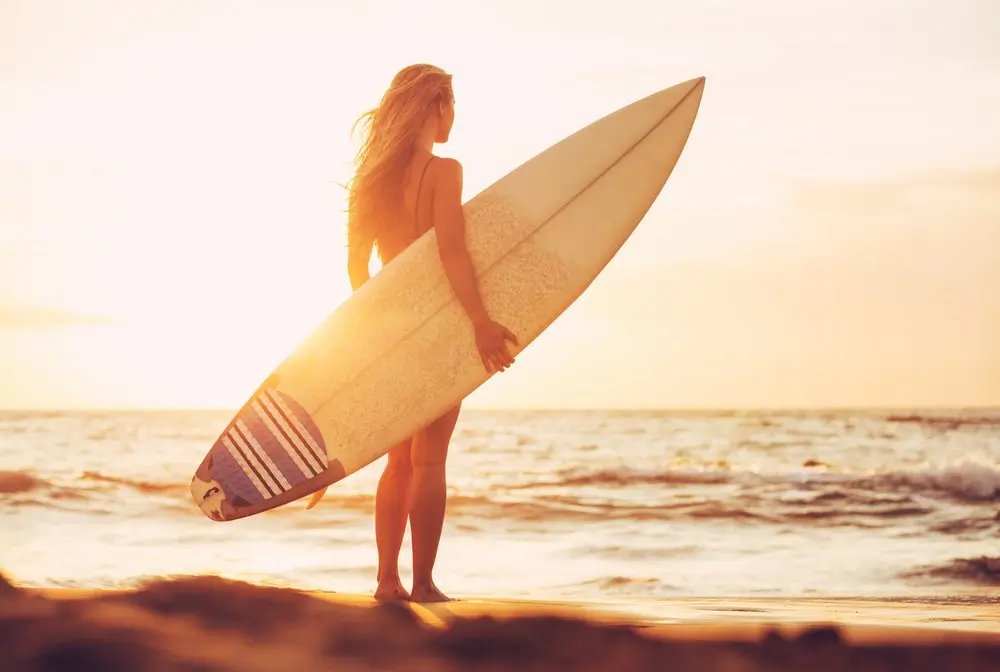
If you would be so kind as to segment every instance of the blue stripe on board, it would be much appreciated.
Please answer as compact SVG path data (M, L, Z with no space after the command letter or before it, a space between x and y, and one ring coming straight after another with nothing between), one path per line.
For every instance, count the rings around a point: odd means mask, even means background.
M255 504L264 501L263 497L220 439L213 447L210 453L213 464L209 474L219 483L225 493L227 500L231 502L243 501L247 504Z
M270 471L259 459L255 459L253 449L243 434L234 424L229 434L234 447L257 477L258 479L272 497L282 491L280 484L271 485L270 480L276 481L273 475ZM270 479L266 478L270 474Z
M293 449L309 471L306 475L310 477L318 475L322 470L314 467L312 461L308 456L312 454L308 447L301 444L299 437L295 432L285 429L281 420L285 417L279 411L277 415L270 410L263 400L263 395L259 395L256 400L263 414L274 424L277 431Z
M281 472L292 487L316 475L311 472L303 473L291 458L277 437L273 435L251 406L241 418L262 448Z
M327 462L325 454L321 456L311 447L306 438L302 436L298 429L293 421L286 417L275 397L277 393L267 390L263 393L268 396L276 411L284 417L289 427L300 443L316 460L320 464L326 466ZM296 413L298 418L299 414L305 415L304 411L287 397L281 396L281 401L282 399L292 412ZM308 432L308 425L312 423L306 421L307 415L306 418L301 418L300 420ZM312 437L318 446L322 446L321 442L317 441Z

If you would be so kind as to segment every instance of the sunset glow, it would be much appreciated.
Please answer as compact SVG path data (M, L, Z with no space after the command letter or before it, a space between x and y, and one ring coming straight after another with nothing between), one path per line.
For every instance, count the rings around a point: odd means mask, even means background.
M350 175L352 121L377 100L395 70L410 62L434 62L455 74L457 120L452 142L438 149L464 163L466 199L543 148L621 105L676 82L705 74L708 80L700 116L673 178L638 231L586 295L501 376L477 392L470 403L492 406L930 406L1000 404L1000 43L989 28L1000 24L1000 7L971 0L948 3L744 3L724 0L667 8L636 0L617 3L613 17L569 2L431 3L205 2L40 2L4 0L0 7L0 408L235 406L328 313L348 297L342 184ZM395 17L386 31L377 24L382 13Z

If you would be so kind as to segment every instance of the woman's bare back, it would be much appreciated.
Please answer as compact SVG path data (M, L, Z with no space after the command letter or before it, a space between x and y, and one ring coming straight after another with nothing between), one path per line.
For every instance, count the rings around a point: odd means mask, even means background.
M399 219L384 230L378 242L379 254L383 263L388 263L433 226L433 205L431 165L436 157L430 154L416 154L411 162L406 172L403 194L403 211Z

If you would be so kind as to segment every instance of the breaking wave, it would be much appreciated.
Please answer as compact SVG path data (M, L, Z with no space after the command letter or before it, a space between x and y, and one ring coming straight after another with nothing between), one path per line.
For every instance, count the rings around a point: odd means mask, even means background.
M1000 586L1000 557L993 557L983 556L976 558L959 558L942 565L932 566L922 566L902 574L902 578L924 580L939 580L947 582L961 581L984 586Z

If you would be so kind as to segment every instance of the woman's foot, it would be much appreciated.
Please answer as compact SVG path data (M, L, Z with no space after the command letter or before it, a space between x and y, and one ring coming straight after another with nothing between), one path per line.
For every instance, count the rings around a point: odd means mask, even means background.
M410 595L403 586L398 576L383 582L380 580L373 597L377 601L382 602L403 601L407 601L411 599Z
M452 601L452 599L444 595L432 582L426 585L414 585L413 590L410 597L410 601L421 603L443 602Z

